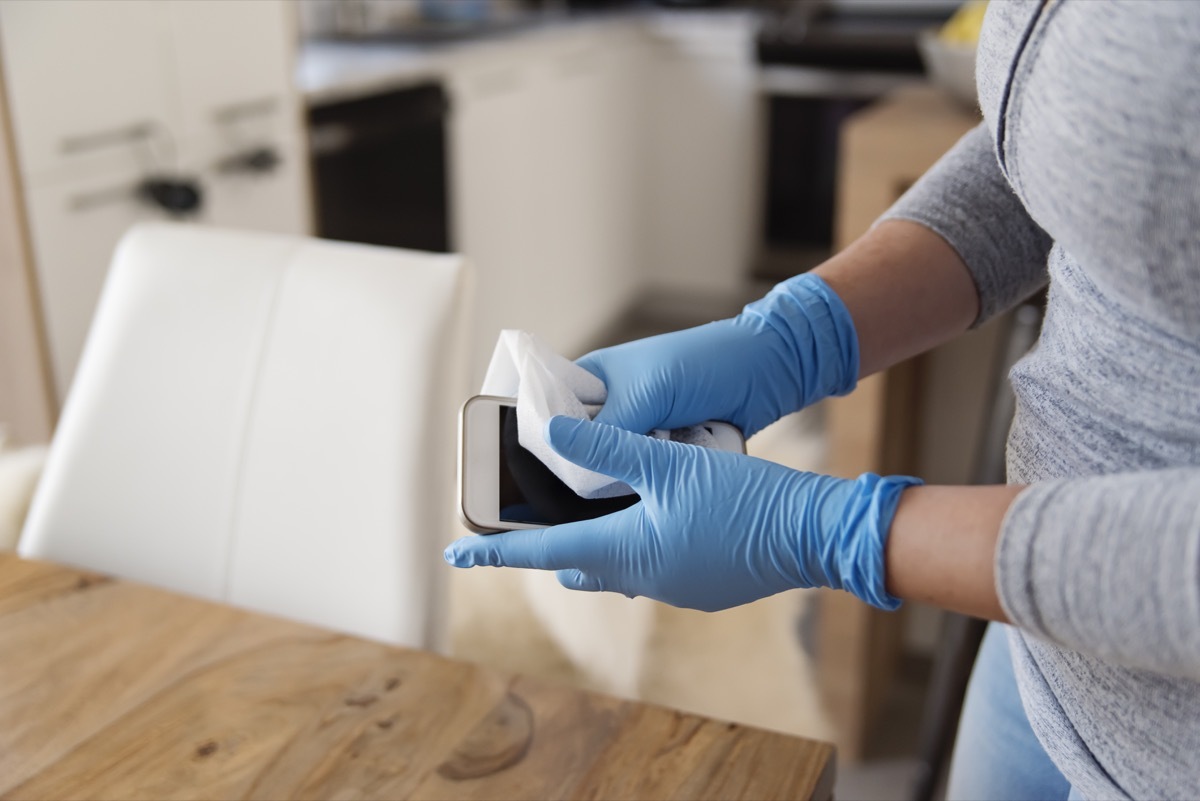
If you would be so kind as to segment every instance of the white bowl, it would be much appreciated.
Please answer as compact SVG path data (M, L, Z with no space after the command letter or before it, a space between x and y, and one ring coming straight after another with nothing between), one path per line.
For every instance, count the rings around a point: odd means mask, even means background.
M918 37L918 46L930 82L946 91L958 101L974 110L978 110L978 100L975 78L976 46L947 42L938 37L935 29L921 31Z

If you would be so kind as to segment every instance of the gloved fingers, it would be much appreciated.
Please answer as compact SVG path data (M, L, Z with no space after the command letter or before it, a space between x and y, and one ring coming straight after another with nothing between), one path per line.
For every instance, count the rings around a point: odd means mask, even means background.
M577 364L600 379L605 385L608 392L607 398L593 421L643 434L658 426L659 420L655 419L655 412L651 398L638 398L632 387L613 386L605 368L606 350L591 352L577 360Z
M460 539L448 547L444 554L446 561L457 567L486 566L532 568L548 570L558 570L576 566L585 560L587 554L580 551L586 548L586 533L583 538L562 526L535 530L518 530Z
M589 353L577 359L575 363L595 376L606 384L608 383L603 363L603 356L604 350L597 350Z
M598 573L591 573L579 570L570 569L557 571L557 577L561 585L568 589L587 592L610 592L619 593L629 598L638 597L638 592L624 589L619 580L619 576L606 578Z
M620 428L596 422L556 416L546 424L546 440L559 455L578 465L629 484L635 491L644 486L644 479L654 458L654 447L661 444L648 437Z
M606 589L601 579L595 574L587 573L577 569L566 569L557 571L558 582L565 588L579 591L594 592L600 592Z
M661 427L661 420L653 411L649 402L639 402L633 399L627 394L616 396L610 393L609 398L592 421L638 434L649 434L653 429Z
M453 542L444 552L445 561L457 567L500 566L548 570L581 569L598 569L607 564L614 538L624 528L637 525L637 517L629 515L636 510L635 506L616 513L598 518L541 529L517 530L488 535L466 537Z

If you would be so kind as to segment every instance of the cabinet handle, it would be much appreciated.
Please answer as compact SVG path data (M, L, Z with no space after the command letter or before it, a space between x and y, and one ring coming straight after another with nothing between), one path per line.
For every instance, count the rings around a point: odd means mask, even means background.
M150 138L154 131L155 125L151 122L140 122L129 126L63 138L61 145L61 151L65 154L73 154L99 148L116 146L137 143Z
M217 124L228 125L249 117L269 115L275 111L278 104L277 98L272 97L266 97L249 101L233 103L217 107L213 111L213 119Z
M221 159L214 165L217 172L227 174L264 174L272 172L277 168L283 159L273 147L265 146L230 155Z
M73 212L85 212L97 207L113 203L128 202L137 199L139 183L132 183L88 192L80 193L70 197L67 202L68 209Z
M319 156L337 152L347 149L354 141L356 137L350 126L337 123L326 123L312 126L309 131L309 142L310 152L315 156Z
M104 205L140 201L150 204L175 216L184 216L197 212L202 205L203 193L198 182L189 178L160 176L152 176L137 182L78 194L68 199L67 206L73 212L85 212Z
M154 164L164 167L175 166L177 153L175 140L170 130L163 124L154 120L147 120L119 128L79 135L66 137L61 140L61 151L65 154L77 154L106 147L146 145Z
M182 216L198 212L202 203L202 193L198 182L188 178L178 177L152 176L138 184L138 195L142 200L157 206L171 215Z

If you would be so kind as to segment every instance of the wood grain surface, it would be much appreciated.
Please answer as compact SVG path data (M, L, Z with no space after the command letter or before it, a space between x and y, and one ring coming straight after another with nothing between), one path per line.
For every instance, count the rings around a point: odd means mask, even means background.
M513 676L418 651L395 648L55 565L0 555L0 799L353 798L486 799L580 798L585 799L826 799L832 794L833 752L829 745Z

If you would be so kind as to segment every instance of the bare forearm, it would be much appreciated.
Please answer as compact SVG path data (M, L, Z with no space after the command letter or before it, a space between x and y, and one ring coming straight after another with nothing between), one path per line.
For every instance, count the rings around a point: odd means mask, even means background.
M979 312L979 297L965 265L947 241L919 223L887 220L815 270L846 305L858 334L859 375L870 375L949 340L967 330ZM1004 515L1022 487L915 487L905 490L889 531L886 559L888 591L894 596L992 620L1005 620L996 592L995 551Z
M979 313L979 298L973 279L956 251L940 236L913 221L893 220L880 223L864 236L816 269L816 273L837 293L851 314L859 341L861 378L925 351L966 331ZM956 487L928 486L906 489L892 521L885 555L888 591L895 596L986 619L1006 620L995 587L994 555L1005 513L1023 486Z
M973 280L955 250L943 238L915 222L886 220L814 271L836 292L850 312L858 336L860 355L860 376L869 375L926 350L967 330L978 314L978 297Z
M885 553L888 591L897 598L922 602L953 611L992 620L1007 621L996 592L994 557L1004 515L1024 486L998 485L977 487L957 486L927 486L910 488L904 492L892 522Z

